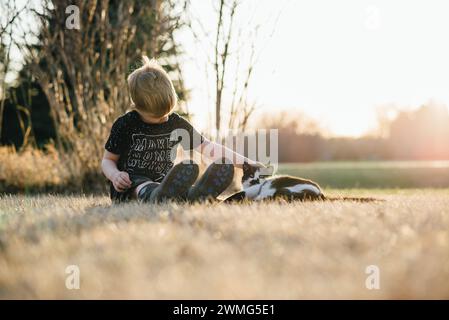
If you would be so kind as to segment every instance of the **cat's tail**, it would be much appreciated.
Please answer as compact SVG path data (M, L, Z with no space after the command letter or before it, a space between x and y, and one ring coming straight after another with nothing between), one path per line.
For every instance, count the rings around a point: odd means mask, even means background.
M321 200L326 201L345 201L360 202L364 203L373 202L380 202L385 201L384 199L380 199L371 197L329 197L322 195L322 196Z

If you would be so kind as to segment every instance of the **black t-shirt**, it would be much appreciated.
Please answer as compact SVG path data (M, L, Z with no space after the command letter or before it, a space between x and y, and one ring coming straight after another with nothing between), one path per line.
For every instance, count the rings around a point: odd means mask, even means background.
M197 147L204 141L204 137L197 131L193 127L187 120L175 113L169 114L168 121L158 124L151 124L144 122L136 111L131 111L120 117L113 124L110 135L105 145L105 149L120 156L117 166L120 171L125 171L131 176L142 176L159 183L173 166L176 155L177 146L180 144L184 150L191 150Z

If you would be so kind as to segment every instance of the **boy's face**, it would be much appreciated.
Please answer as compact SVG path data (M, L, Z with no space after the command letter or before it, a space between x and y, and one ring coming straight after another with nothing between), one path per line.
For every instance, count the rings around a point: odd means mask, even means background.
M145 112L140 110L136 110L142 118L144 122L153 123L161 123L167 121L168 117L168 114L161 117L160 116L156 116L148 112Z

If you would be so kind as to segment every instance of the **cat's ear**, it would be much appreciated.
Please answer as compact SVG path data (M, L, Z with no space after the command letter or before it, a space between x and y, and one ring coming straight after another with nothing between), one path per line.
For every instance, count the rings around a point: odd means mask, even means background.
M264 169L270 168L271 166L271 160L270 160L265 164L264 165Z
M250 166L247 161L244 161L243 165L242 169L243 167L243 171L246 171L250 169Z
M271 161L268 161L268 163L264 165L264 167L262 171L263 173L263 175L270 176L272 176L274 173L274 167L271 163Z
M273 175L275 172L274 173L275 169L274 166L270 164L267 166L267 171L269 175Z

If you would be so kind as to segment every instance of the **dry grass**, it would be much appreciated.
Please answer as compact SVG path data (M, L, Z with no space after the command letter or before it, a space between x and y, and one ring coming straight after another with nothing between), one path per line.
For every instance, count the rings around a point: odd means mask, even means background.
M50 144L45 152L44 151L32 148L28 148L18 152L12 147L0 147L0 190L7 188L14 188L18 190L27 190L31 188L40 189L50 186L54 186L67 184L71 177L69 171L54 148Z
M449 298L449 190L414 190L416 191L375 192L388 201L376 203L331 202L319 203L233 205L193 206L170 204L159 206L133 204L111 207L106 197L65 197L45 196L37 197L3 196L0 200L0 298L270 298ZM81 272L81 290L67 290L65 286L65 267L72 264L79 265ZM381 290L367 290L365 286L365 266L374 264L379 266L381 274ZM358 189L350 194L357 195L372 193Z
M105 190L105 180L102 175L98 170L99 165L99 161L98 157L91 157L89 161L87 154L89 150L82 150L78 148L78 152L59 152L52 144L48 144L43 150L30 147L16 151L14 147L10 147L6 146L0 147L0 193L8 192L13 193L63 192L78 191L82 188L91 192L100 192Z

